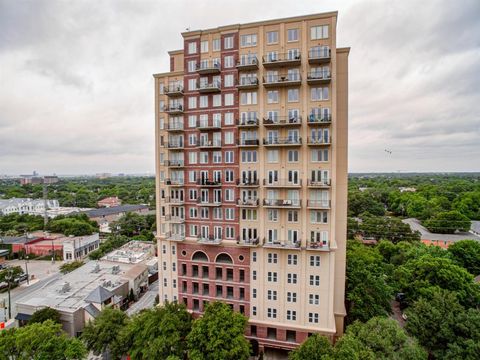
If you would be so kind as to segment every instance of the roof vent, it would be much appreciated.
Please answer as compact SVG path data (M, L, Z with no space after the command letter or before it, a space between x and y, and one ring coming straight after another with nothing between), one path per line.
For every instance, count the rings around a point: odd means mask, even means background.
M70 291L71 289L71 287L69 283L67 282L65 282L62 287L61 292L62 293L66 293Z
M96 273L100 272L100 266L98 262L97 262L93 270L92 269L92 273Z
M112 268L112 274L118 274L120 271L120 266L118 265L114 265Z

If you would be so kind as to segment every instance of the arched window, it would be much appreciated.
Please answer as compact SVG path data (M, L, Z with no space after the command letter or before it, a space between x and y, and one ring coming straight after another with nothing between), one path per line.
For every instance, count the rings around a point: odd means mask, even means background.
M198 251L194 253L192 257L192 261L196 261L207 262L209 261L208 257L205 253L201 251Z
M220 253L216 258L215 262L220 263L226 263L233 264L233 260L229 255L225 253Z

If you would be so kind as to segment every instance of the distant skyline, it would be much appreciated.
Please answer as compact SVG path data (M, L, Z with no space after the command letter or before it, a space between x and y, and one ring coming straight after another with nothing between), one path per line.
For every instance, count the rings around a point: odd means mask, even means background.
M226 3L218 1L46 1L38 0L24 1L0 0L0 174L26 174L35 170L42 174L154 173L154 130L153 73L169 71L167 51L182 48L181 31L224 25L338 10L337 46L350 46L349 137L349 172L480 172L480 113L477 109L480 99L480 20L480 2L476 0L379 1L369 0L341 1L304 1L294 3L286 0L266 1L240 1Z

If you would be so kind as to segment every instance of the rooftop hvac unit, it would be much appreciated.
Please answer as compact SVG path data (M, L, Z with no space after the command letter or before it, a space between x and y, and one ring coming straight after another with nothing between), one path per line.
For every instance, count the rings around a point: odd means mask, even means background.
M70 291L71 290L71 286L70 285L68 282L65 282L62 287L61 291L62 293L66 293Z
M118 265L114 265L112 268L112 274L118 274L120 271L120 266Z
M92 269L92 273L96 273L100 272L100 266L98 262L97 262L93 270Z

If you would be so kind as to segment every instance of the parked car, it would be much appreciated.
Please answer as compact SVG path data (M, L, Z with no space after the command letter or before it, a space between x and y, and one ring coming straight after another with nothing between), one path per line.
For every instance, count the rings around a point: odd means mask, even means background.
M20 275L14 279L14 282L18 284L22 282L27 280L28 277L27 274L23 274L21 275Z
M6 282L0 282L0 290L2 290L8 288L8 283Z

